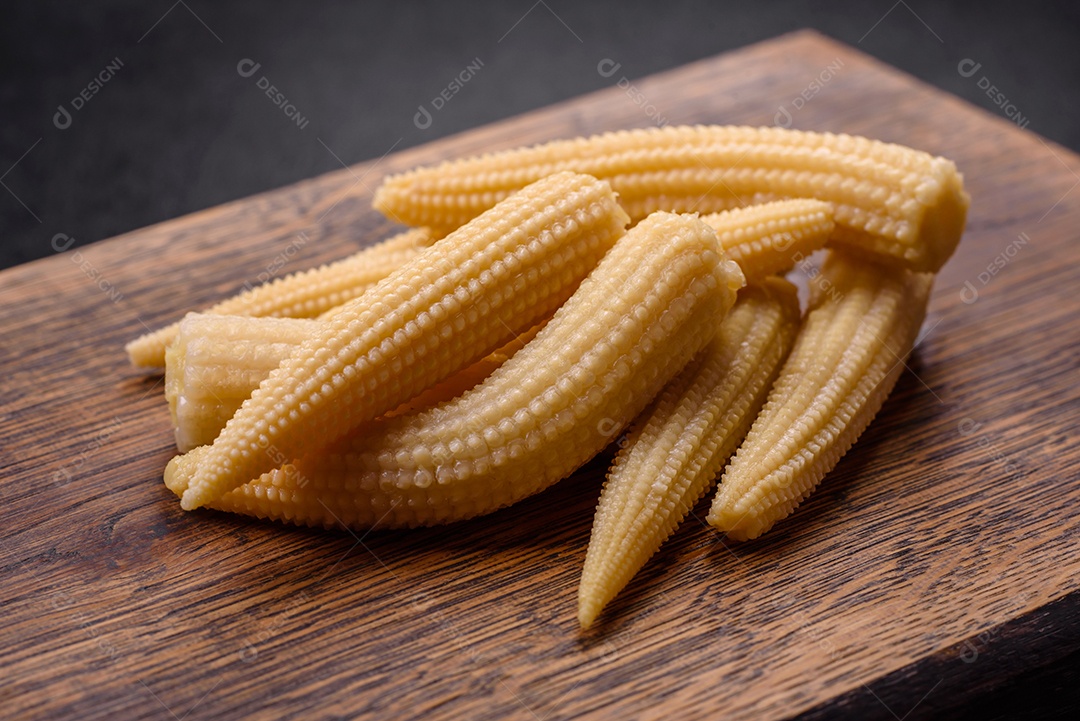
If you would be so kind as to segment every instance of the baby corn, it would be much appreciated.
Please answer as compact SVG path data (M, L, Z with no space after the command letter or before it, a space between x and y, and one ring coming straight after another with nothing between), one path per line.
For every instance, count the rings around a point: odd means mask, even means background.
M701 219L717 231L720 242L728 257L738 263L749 283L790 270L798 260L823 247L835 229L831 204L808 198L765 203L705 216Z
M588 629L599 614L671 534L700 497L705 494L750 427L792 345L799 325L799 305L795 287L784 279L771 278L743 289L731 313L723 320L710 344L667 386L643 416L616 457L600 497L579 589L579 623Z
M785 198L815 198L833 203L838 228L831 242L864 255L875 255L915 270L937 271L954 250L964 226L968 201L961 178L953 162L905 147L851 136L768 128L697 126L621 131L480 156L423 168L386 178L376 194L374 205L388 215L414 225L453 228L472 218L518 188L554 172L570 170L608 179L635 221L656 210L710 213L752 203Z
M330 443L359 424L377 417L493 350L519 331L529 328L562 304L622 233L628 220L607 183L585 175L561 172L534 183L458 229L336 313L267 377L227 424L200 463L181 500L184 509L196 508L280 465L279 457L296 458L313 449L313 442Z
M539 334L476 388L440 407L377 423L325 450L266 474L208 503L210 507L306 525L409 526L443 523L487 513L539 491L566 476L599 452L707 342L732 303L743 278L735 263L723 260L714 232L697 218L660 213L646 219L621 239ZM184 495L191 465L201 465L205 447L172 461L164 476L169 489Z
M319 320L280 318L255 318L190 313L182 320L176 338L166 351L165 394L170 409L178 451L186 452L198 446L212 443L226 423L266 377L321 326ZM536 326L486 357L430 388L388 415L431 406L459 395L481 381L533 336L540 326Z
M785 517L806 497L855 441L880 408L904 368L903 359L912 348L925 315L933 278L931 274L912 273L867 263L834 250L812 285L811 307L803 327L762 412L725 471L707 521L736 540L755 538Z
M204 312L225 315L312 318L358 296L432 244L439 235L421 227L404 232L341 260L315 269L293 274L247 290L209 308ZM133 365L140 367L164 367L166 348L176 336L179 326L177 322L142 336L127 344L126 350Z

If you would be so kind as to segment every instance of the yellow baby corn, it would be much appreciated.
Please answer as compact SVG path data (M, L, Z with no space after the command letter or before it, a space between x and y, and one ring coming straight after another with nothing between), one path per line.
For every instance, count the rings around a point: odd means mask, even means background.
M671 534L700 497L705 494L750 427L792 345L799 325L800 310L795 286L783 279L771 278L743 289L731 313L721 322L713 340L664 390L641 418L616 457L601 494L579 588L579 623L588 629L599 614Z
M212 443L226 423L266 377L320 327L317 320L285 318L258 318L190 313L182 320L176 338L166 351L165 394L170 410L178 451L186 452L198 446ZM539 330L539 325L495 352L437 384L388 414L392 415L430 406L458 395L480 382Z
M327 321L268 376L222 430L192 478L181 502L185 509L196 508L281 464L275 458L295 458L338 438L357 425L386 412L495 349L518 332L533 326L563 303L619 236L628 220L607 183L585 175L562 172L539 181L513 195L421 253Z
M749 283L790 270L798 260L823 247L835 229L831 204L811 199L795 199L764 203L705 216L701 219L717 231L720 242L728 257L738 263Z
M811 307L803 327L762 412L724 473L707 521L736 540L755 538L787 515L806 497L855 441L880 408L904 368L902 360L912 348L924 318L933 279L931 274L905 272L865 262L834 250L812 285Z
M546 327L476 388L440 407L374 424L325 450L266 474L209 503L210 507L306 525L409 526L443 523L487 513L539 491L566 476L602 449L707 342L733 301L743 278L735 263L723 260L714 232L697 218L661 213L649 217L619 241ZM186 492L191 465L201 465L207 446L170 462L165 482L178 496Z
M289 275L244 291L211 307L203 312L227 315L312 318L359 295L431 245L439 236L428 229L420 228L404 232L341 260L318 268ZM174 323L135 339L125 347L131 362L138 367L160 367L165 365L165 350L175 337L180 323Z
M968 201L959 172L951 161L901 146L851 136L770 128L695 126L621 131L463 159L387 177L375 195L375 206L389 216L414 225L454 228L519 188L556 171L571 170L608 179L635 221L656 210L709 213L758 202L786 198L815 198L833 203L838 228L831 242L861 253L881 256L916 270L938 270L954 250L963 229Z

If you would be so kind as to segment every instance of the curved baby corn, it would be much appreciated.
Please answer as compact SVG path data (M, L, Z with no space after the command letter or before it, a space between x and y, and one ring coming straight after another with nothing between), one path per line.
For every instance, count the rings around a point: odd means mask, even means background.
M204 313L260 317L281 317L312 318L358 296L431 245L440 236L427 228L417 228L399 234L341 260L313 269L292 274L246 290L207 309ZM178 322L143 335L127 344L125 349L132 364L138 367L164 367L166 349L175 337L179 327Z
M642 417L615 458L597 508L578 593L578 618L582 627L588 629L599 614L671 534L700 497L705 494L750 427L794 341L801 315L795 286L783 279L772 278L743 289L729 316L723 320L710 344L668 385Z
M628 221L607 183L584 175L561 173L536 182L447 236L338 312L273 371L230 420L205 455L181 500L184 509L196 508L281 464L274 459L298 457L311 450L313 442L330 443L361 423L377 417L480 358L559 307L619 237Z
M696 218L660 213L645 220L620 240L542 331L480 385L455 400L432 409L386 421L383 428L368 427L331 448L267 474L209 503L210 507L307 525L410 526L450 522L489 512L535 493L564 477L597 454L708 341L744 280L736 264L722 259L714 231ZM197 465L205 447L170 462L165 483L178 495L184 493L189 464Z
M911 350L923 321L934 276L901 271L881 265L869 264L834 250L812 285L811 307L791 353L769 395L768 402L725 471L707 521L736 540L754 539L788 514L806 497L855 441L876 414L904 368L903 359Z
M571 170L609 179L631 217L637 220L656 210L709 213L753 203L784 198L816 198L834 203L837 230L831 242L861 253L879 256L917 270L938 270L954 250L963 229L969 200L953 162L905 147L851 136L780 129L725 126L670 127L608 133L479 156L422 168L386 178L376 193L374 205L387 215L413 225L454 228L520 187L554 172Z

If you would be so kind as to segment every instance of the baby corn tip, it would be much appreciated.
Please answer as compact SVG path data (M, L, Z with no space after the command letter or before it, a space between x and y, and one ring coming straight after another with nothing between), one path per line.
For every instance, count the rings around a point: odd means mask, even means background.
M184 493L187 489L187 476L182 472L181 465L182 456L177 456L170 460L165 469L163 474L164 482L167 488L177 495Z
M184 478L179 478L174 482L178 484L182 483L187 485L181 497L181 509L188 511L194 510L204 505L212 500L203 488L188 479L188 474L182 474Z
M166 487L178 496L182 497L192 493L191 482L194 471L198 468L201 458L205 456L209 446L199 446L186 453L177 455L170 460L165 469L163 476Z
M738 263L730 258L726 258L723 262L723 265L726 269L725 277L727 278L729 289L735 292L748 285L746 277Z
M757 539L764 531L762 524L746 522L746 513L739 517L726 513L710 513L705 520L710 525L726 535L729 539L737 541L745 541Z
M578 619L581 630L585 631L590 629L598 616L600 609L597 604L592 603L579 604Z

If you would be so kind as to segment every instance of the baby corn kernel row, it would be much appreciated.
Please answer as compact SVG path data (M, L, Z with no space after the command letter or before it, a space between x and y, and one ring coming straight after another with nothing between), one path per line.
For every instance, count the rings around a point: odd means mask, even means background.
M417 226L334 263L253 288L132 341L126 348L133 365L165 370L165 394L179 452L164 470L165 485L188 511L202 507L304 526L401 528L464 521L515 503L567 477L623 434L596 507L578 591L578 621L584 630L603 620L604 610L710 490L716 488L704 521L733 540L753 540L792 513L832 469L882 407L919 335L936 274L960 243L969 200L955 164L910 148L847 135L749 127L699 126L622 131L450 161L385 178L373 204L391 218ZM787 273L815 252L826 256L804 313Z

